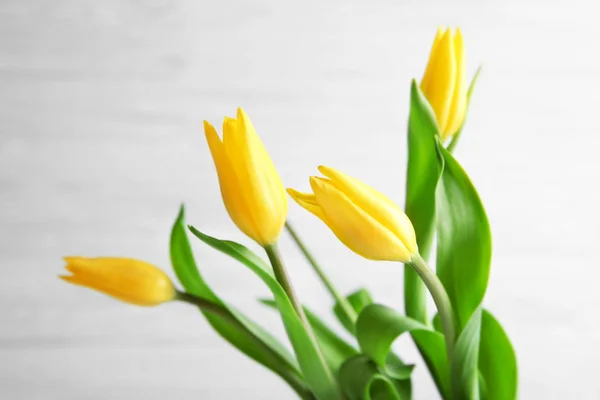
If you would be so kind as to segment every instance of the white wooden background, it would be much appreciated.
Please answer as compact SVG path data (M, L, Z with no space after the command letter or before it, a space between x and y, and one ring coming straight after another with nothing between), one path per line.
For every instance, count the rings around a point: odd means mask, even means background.
M217 124L241 104L252 117L286 184L303 189L319 163L331 165L363 179L401 203L404 195L405 135L410 78L421 77L435 29L441 23L464 28L469 73L484 65L464 136L456 153L476 184L489 212L494 234L494 263L486 304L505 325L519 354L521 399L600 399L597 365L600 353L598 222L600 67L598 63L599 27L594 2L533 0L439 2L421 1L232 1L2 0L0 6L0 398L9 400L176 399L293 399L293 394L279 379L239 354L215 335L193 307L173 303L153 309L136 308L58 281L63 255L116 255L142 258L169 270L168 233L181 201L187 203L189 222L216 236L250 242L235 230L221 203L216 178L201 127L203 118ZM292 204L289 216L344 292L364 284L377 294L377 300L402 309L402 274L400 266L363 261L344 248L320 222ZM198 243L195 248L203 272L218 293L284 337L278 318L253 301L268 292L248 270ZM323 314L332 302L287 238L281 243L301 299ZM407 359L420 363L415 375L416 399L437 398L433 385L409 340L401 339L397 346Z

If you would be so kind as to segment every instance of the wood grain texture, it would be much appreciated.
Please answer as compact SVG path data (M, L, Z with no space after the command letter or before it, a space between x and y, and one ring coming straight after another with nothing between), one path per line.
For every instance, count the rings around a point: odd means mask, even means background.
M169 270L168 233L181 201L188 205L188 220L208 233L248 243L229 220L220 200L217 181L201 128L203 118L217 124L240 104L250 114L286 184L304 190L319 164L328 164L361 178L401 203L403 198L406 124L410 78L420 78L437 24L460 25L464 32L470 74L482 62L484 67L457 155L481 192L494 232L494 261L486 304L505 325L516 347L520 364L520 399L599 399L596 362L600 351L598 271L598 169L600 82L597 43L600 32L593 3L578 0L481 2L341 1L288 3L277 1L177 1L5 0L0 3L0 379L0 398L13 400L194 399L289 399L293 393L277 378L234 351L211 331L193 308L175 304L146 310L128 306L58 281L64 254L137 256ZM289 216L344 292L367 284L380 302L401 308L401 267L361 260L342 247L318 221L291 204ZM252 300L267 293L265 288L244 268L197 243L195 249L204 273L218 293L285 338L279 320ZM281 245L302 300L325 314L331 301L287 237ZM435 389L421 363L415 372L416 399L435 398ZM409 360L420 361L410 342L401 340L397 347Z

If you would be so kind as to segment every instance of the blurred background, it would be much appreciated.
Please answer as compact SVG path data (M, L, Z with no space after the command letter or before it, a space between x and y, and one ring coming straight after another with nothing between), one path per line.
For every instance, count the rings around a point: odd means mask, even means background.
M600 143L597 120L600 90L597 42L600 32L593 3L575 0L479 2L379 1L177 1L3 0L0 4L0 362L0 399L293 399L293 394L279 378L246 358L220 339L192 306L170 304L151 309L135 308L58 280L63 255L111 255L141 258L162 267L172 276L168 252L169 231L182 201L187 205L188 222L215 236L233 239L257 249L232 225L221 202L217 179L202 131L203 118L217 125L241 105L250 114L286 185L304 190L319 164L331 165L364 180L402 205L404 196L408 99L411 78L421 79L437 25L461 26L465 37L469 79L481 63L483 67L457 154L478 189L490 216L494 238L494 259L485 305L500 319L516 347L520 370L520 399L600 399L596 364L600 351L598 246L599 160L596 151ZM402 268L397 264L368 262L352 254L317 220L291 202L289 217L330 275L344 293L366 285L380 302L402 309ZM284 338L279 318L254 300L269 293L251 271L194 240L197 263L217 293ZM301 299L329 320L330 298L286 235L281 247ZM409 338L401 338L395 345L407 360L419 363L414 375L415 399L437 398L435 388Z

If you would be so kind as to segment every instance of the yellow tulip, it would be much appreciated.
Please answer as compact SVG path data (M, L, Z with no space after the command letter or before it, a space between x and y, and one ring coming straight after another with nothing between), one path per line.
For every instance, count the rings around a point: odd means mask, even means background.
M236 119L225 117L223 124L223 140L220 139L214 127L205 120L204 125L206 137L218 175L222 197L226 208L230 217L240 230L258 243L264 246L275 243L284 225L287 214L287 199L282 182L269 156L255 130L249 118L242 109L238 108Z
M66 269L73 274L60 276L60 278L70 283L90 288L106 294L124 302L142 306L154 306L174 299L176 295L176 289L166 274L155 266L139 260L124 258L117 258L103 257L97 258L75 257L65 257Z
M340 241L353 251L367 259L408 262L418 253L414 229L411 222L400 208L384 195L358 180L331 168L320 166L319 171L328 178L311 177L310 182L313 193L307 194L288 189L290 196L301 206L322 220L330 228Z
M457 28L454 34L451 29L444 30L439 28L432 47L427 67L421 83L420 87L435 113L442 140L449 138L460 129L465 119L467 104L467 90L465 66L464 45L461 31Z

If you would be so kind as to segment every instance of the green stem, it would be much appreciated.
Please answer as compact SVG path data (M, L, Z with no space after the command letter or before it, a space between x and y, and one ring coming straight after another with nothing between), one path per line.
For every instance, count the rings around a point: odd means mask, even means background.
M264 247L272 266L275 277L278 282L282 287L287 295L293 307L308 330L312 333L310 326L306 317L302 306L296 295L284 265L276 242L275 244L268 245Z
M286 221L285 226L296 244L302 253L319 277L331 295L335 300L345 315L353 324L356 322L358 315L346 297L345 297L339 293L324 271L319 265L290 223Z
M437 276L428 266L420 255L414 255L409 264L419 275L425 284L431 294L438 311L442 325L446 342L447 354L450 363L452 359L453 350L456 339L456 330L454 314L450 300L446 291L443 285Z
M191 304L198 307L203 311L219 316L232 325L244 332L247 337L259 348L260 348L269 359L275 368L275 372L290 385L302 400L316 400L311 391L307 388L301 376L296 371L292 370L284 359L267 344L242 324L238 320L229 310L221 305L185 292L177 292L175 299L181 301Z

